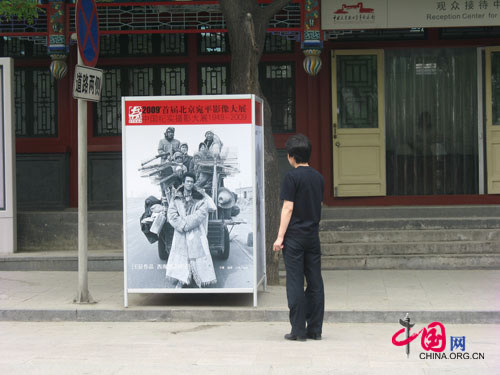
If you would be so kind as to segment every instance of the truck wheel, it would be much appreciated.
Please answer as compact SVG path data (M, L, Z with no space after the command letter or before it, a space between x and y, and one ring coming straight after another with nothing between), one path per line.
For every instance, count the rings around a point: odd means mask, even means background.
M165 223L158 236L158 254L160 259L166 261L168 260L170 247L171 245L171 237L169 242L168 239L169 241L169 236L173 233L169 230L171 227L169 224Z
M223 252L220 256L220 259L225 260L227 260L229 256L230 250L230 245L229 232L227 228L224 228L224 248Z

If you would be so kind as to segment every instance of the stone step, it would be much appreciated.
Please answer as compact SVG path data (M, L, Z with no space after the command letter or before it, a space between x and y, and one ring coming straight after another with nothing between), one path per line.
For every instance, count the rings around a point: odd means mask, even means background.
M431 255L454 254L465 254L473 256L481 256L486 253L496 254L500 255L500 242L464 241L458 242L415 242L395 243L391 242L361 243L339 244L322 244L322 251L323 255L339 255L343 256L366 255L370 256L375 255L379 256L390 255L401 255L412 254Z
M328 219L320 221L320 231L369 231L392 230L434 230L457 229L496 229L500 228L500 218L493 218L483 217L481 218L401 218L379 219L365 219L361 220L355 219L340 219L338 220Z
M372 231L395 230L487 229L500 229L500 205L486 205L482 206L440 206L418 207L323 207L323 219L320 225L321 231ZM62 211L20 211L17 216L18 246L18 251L37 251L77 249L77 220L78 212L74 208ZM123 248L122 211L88 211L88 246L89 250L110 249Z
M500 218L500 205L470 205L464 206L398 206L376 207L323 207L322 212L322 216L323 220L334 219L338 220L353 219L390 219L397 218L401 219L405 218L409 219L416 218L488 218Z
M327 270L342 269L346 270L351 269L441 269L445 270L462 269L500 269L500 254L496 253L484 253L479 256L474 254L423 254L401 255L390 255L370 256L366 255L354 256L322 256L322 269Z
M0 256L0 271L78 271L78 253L74 251L51 251L49 252L24 252ZM123 250L105 250L103 251L89 251L88 256L88 271L123 271Z
M322 245L341 243L363 243L392 242L402 243L409 242L433 242L444 241L448 242L465 241L500 241L500 228L495 229L463 229L433 230L391 230L369 231L324 231L320 232L320 237Z
M324 254L322 258L322 268L326 270L335 269L476 269L480 268L491 269L500 269L500 255L497 246L493 252L475 254L465 253L427 253L421 254L408 252L407 254L369 254L330 255ZM76 252L55 251L50 252L19 253L0 257L0 271L78 271L78 257ZM89 251L88 271L123 271L123 250L108 251ZM280 256L280 269L284 270L283 260Z
M322 255L322 270L352 270L397 269L439 269L447 270L462 269L500 269L500 254L496 253L479 254L417 254L395 255L362 255L342 256ZM280 269L283 273L285 269L283 259L280 257Z

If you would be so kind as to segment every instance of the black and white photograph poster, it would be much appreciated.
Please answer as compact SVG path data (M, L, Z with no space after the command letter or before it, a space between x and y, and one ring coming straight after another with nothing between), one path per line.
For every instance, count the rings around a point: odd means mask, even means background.
M225 96L139 97L126 97L122 98L123 133L125 287L127 293L255 293L259 284L265 283L263 160L262 103L253 95L229 95Z

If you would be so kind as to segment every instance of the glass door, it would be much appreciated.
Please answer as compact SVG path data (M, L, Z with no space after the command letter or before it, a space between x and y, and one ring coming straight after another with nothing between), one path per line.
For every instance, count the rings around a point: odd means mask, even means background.
M392 49L385 52L386 121L387 169L387 194L393 196L416 195L444 195L479 194L478 124L477 52L475 48L433 48L415 49Z
M486 131L487 165L488 194L500 194L500 47L486 48Z

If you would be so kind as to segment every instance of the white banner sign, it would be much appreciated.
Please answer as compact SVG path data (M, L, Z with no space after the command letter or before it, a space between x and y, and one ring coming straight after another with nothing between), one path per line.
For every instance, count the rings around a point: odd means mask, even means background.
M91 68L86 66L76 65L74 77L73 96L76 99L80 99L99 102L101 97L103 78L103 71L100 69Z
M4 146L3 148L4 142L4 131L5 127L4 122L5 121L3 111L3 104L0 107L0 210L5 210L5 173L4 169L5 159ZM0 66L0 103L3 103L3 86L4 88L3 79L3 66Z
M354 0L322 0L321 17L323 30L358 29L391 28L434 27L463 27L500 26L500 0L366 0L362 1Z
M14 118L13 113L13 108L14 92L13 88L14 74L13 70L14 64L12 58L0 58L0 254L11 253L16 252L17 245L16 232L16 206L14 190L16 185L15 180L15 127L13 123Z

